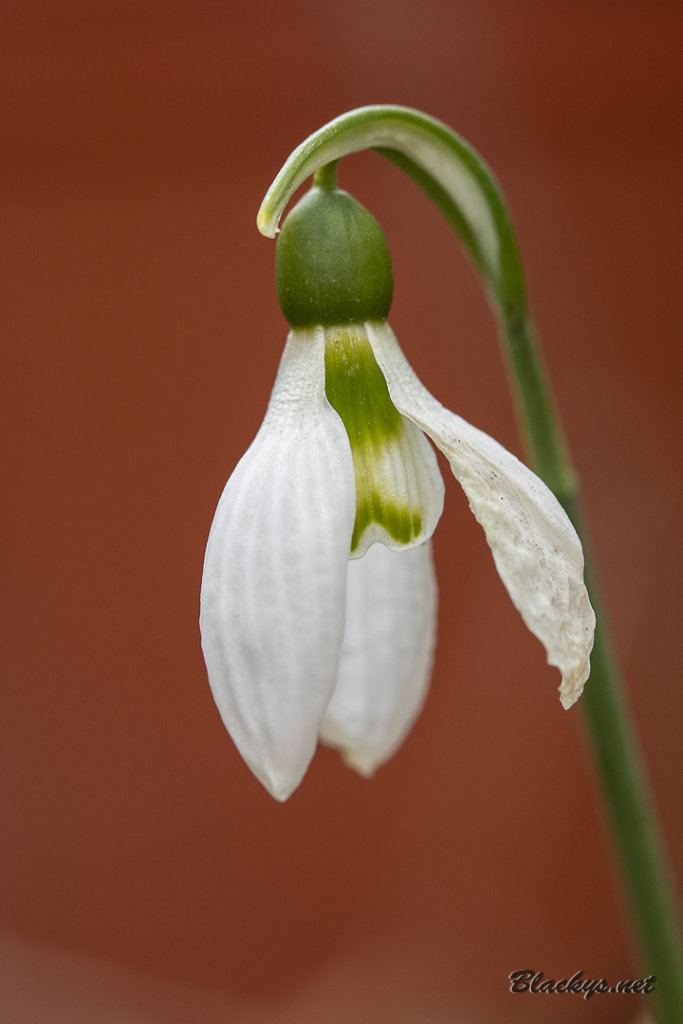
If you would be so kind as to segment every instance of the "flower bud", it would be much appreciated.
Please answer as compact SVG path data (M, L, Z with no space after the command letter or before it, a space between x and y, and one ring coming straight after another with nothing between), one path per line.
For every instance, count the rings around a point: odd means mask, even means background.
M276 285L280 306L290 326L297 328L340 325L386 319L393 296L393 280L390 258L384 233L375 218L349 194L343 191L315 184L289 214L278 237L276 249Z

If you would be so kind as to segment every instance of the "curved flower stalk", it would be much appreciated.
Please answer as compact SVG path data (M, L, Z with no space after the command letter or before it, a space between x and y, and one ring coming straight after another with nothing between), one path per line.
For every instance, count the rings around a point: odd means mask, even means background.
M325 175L325 166L361 149L372 148L399 166L428 194L451 224L478 271L500 322L504 356L512 372L513 391L532 465L565 508L585 543L587 535L577 484L527 308L523 272L510 217L496 181L479 154L446 125L418 111L396 106L374 106L355 109L323 126L293 151L268 191L258 215L258 229L270 238L277 233L280 216L295 190L312 174ZM677 920L675 894L619 671L600 606L596 576L587 563L586 573L599 621L593 652L591 677L582 704L607 814L611 825L635 925L649 971L657 974L658 1019L664 1024L678 1024L683 1018L683 952ZM404 406L388 366L398 369L398 360L389 343L382 349L382 330L374 332L381 345L374 350L397 407L430 433L428 412L436 409L426 397L423 408L416 389L412 395L413 406ZM541 637L542 609L537 607L531 622L523 610L526 623ZM443 447L457 474L457 443ZM496 547L492 546L498 569L515 599ZM496 506L491 503L483 513L472 507L480 521ZM459 479L471 499L466 474ZM550 644L549 660L557 664Z
M422 707L429 681L436 625L436 587L429 540L443 510L443 482L427 436L445 454L490 545L499 574L528 627L546 647L549 662L561 670L560 700L566 709L576 701L589 674L595 619L584 584L582 546L566 513L544 483L501 445L444 407L422 385L409 366L387 322L393 287L388 251L379 224L351 196L337 189L332 170L318 175L311 190L288 216L276 247L278 297L291 328L263 426L227 484L216 513L207 548L201 600L202 643L213 693L225 722L245 760L273 796L285 800L301 781L319 740L339 748L348 763L367 776L396 751Z
M517 385L516 397L526 442L536 472L567 506L575 497L575 476L535 341L528 313L524 276L515 235L509 213L496 179L478 153L464 140L443 123L416 110L398 106L379 105L354 109L323 126L293 151L268 190L257 215L258 230L267 237L275 237L283 211L299 186L311 175L347 155L371 148L398 165L424 190L450 222L464 248L480 274L490 300L502 324L507 343L506 354Z

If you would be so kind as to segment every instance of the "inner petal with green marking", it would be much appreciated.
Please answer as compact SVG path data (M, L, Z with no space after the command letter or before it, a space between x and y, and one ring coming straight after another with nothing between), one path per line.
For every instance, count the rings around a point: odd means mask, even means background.
M432 534L442 510L444 488L434 452L421 430L398 412L391 400L384 377L376 362L363 324L350 324L325 329L326 346L325 351L326 392L328 400L342 419L350 441L356 481L356 515L351 545L351 557L361 557L373 543L379 541L391 548L411 547L423 542Z

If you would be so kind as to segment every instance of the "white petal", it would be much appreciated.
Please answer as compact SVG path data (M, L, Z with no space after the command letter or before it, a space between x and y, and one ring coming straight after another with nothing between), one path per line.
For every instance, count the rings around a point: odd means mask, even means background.
M298 785L315 751L319 724L334 687L344 623L346 573L355 512L355 484L349 442L341 420L327 402L324 391L324 338L322 330L290 332L266 417L253 443L229 479L218 506L207 545L202 585L200 622L203 649L213 693L225 724L247 764L275 798L285 800Z
M346 627L341 654L339 677L320 731L322 742L342 750L345 761L362 774L369 775L392 755L402 742L420 711L427 692L435 642L437 591L430 541L421 546L403 551L391 551L381 544L372 546L364 557L349 563L348 576Z
M566 709L580 696L590 671L589 658L593 643L595 618L583 580L583 555L580 540L559 502L539 478L496 441L443 407L421 384L405 358L389 326L368 323L368 333L396 408L423 429L448 458L453 472L466 493L473 513L484 529L499 574L527 626L546 647L548 662L561 670L560 700Z
M356 482L356 520L351 547L351 558L360 558L376 541L397 550L420 545L432 535L443 509L444 487L434 450L420 429L408 419L399 414L391 401L385 381L373 355L364 326L359 323L325 328L326 354L326 391L328 398L343 419L350 439Z
M361 516L361 509L365 508L373 516L363 530L351 555L352 559L360 558L376 543L397 551L404 551L410 547L422 546L433 534L443 510L445 489L434 450L420 429L406 417L401 417L401 428L388 444L358 450L355 454L357 516ZM392 524L392 518L399 524L392 534L386 523ZM369 495L376 500L363 501Z

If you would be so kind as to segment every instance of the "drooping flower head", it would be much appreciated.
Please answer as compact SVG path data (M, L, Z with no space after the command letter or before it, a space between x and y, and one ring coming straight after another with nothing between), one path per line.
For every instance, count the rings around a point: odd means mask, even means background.
M276 249L278 298L291 328L263 425L229 480L218 505L207 546L201 600L202 645L214 696L224 721L246 762L274 797L285 800L300 782L320 740L341 750L349 765L368 775L394 753L415 720L425 698L431 672L436 624L436 586L430 539L443 509L443 483L429 439L446 455L492 550L497 570L526 625L545 645L549 663L561 669L561 703L569 708L579 696L588 675L595 620L583 582L581 542L559 503L537 476L491 438L443 407L418 381L387 323L393 288L389 253L379 224L350 195L337 189L334 173L327 168L285 221Z

